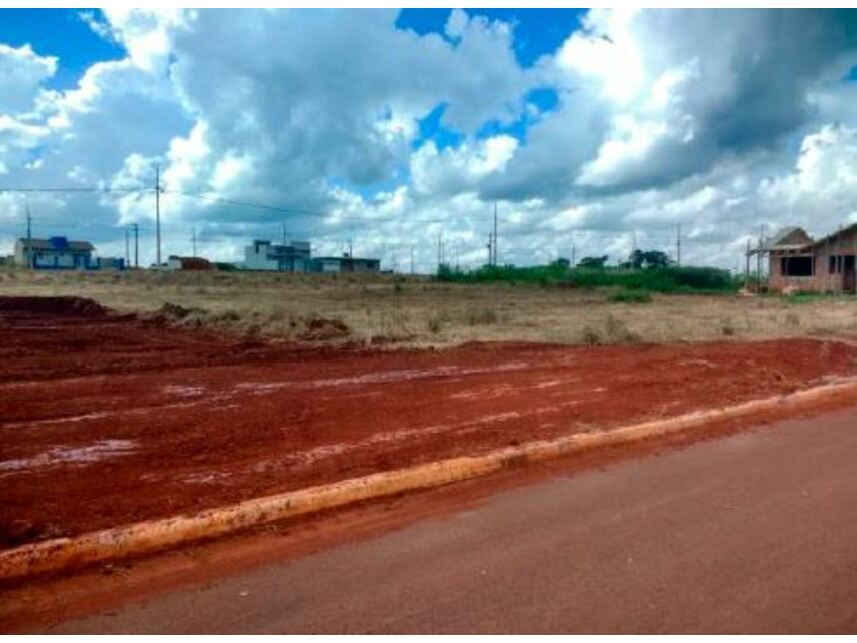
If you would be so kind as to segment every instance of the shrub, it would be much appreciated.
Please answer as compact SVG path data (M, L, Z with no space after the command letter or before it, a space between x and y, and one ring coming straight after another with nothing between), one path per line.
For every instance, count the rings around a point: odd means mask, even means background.
M648 303L652 299L650 294L647 290L625 289L615 293L610 297L610 301L621 303Z
M480 325L488 325L496 323L498 319L498 316L495 310L491 308L483 308L483 309L471 311L468 318L469 323L473 326Z

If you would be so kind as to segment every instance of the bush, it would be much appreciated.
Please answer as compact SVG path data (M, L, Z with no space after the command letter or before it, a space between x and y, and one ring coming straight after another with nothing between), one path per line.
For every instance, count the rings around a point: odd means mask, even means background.
M647 290L637 289L623 289L610 296L610 301L620 303L647 303L651 301L651 295Z
M498 316L495 310L491 308L482 308L484 309L470 311L468 318L469 323L474 326L479 325L488 325L496 323L498 320Z

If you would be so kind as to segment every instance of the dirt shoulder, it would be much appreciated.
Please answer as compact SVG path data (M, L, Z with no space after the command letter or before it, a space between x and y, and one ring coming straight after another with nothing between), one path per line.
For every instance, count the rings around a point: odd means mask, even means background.
M722 406L808 387L831 377L853 375L857 346L832 340L796 339L745 342L577 347L527 343L472 343L445 350L385 350L348 346L322 348L290 343L270 343L184 329L130 316L117 316L82 303L48 305L23 300L0 306L0 442L0 548L213 507L254 497L580 431L601 431L629 423Z

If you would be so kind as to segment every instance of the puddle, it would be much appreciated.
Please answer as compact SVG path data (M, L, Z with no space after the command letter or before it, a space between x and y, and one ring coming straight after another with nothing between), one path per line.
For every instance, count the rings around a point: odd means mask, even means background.
M56 447L32 457L28 458L0 461L0 474L10 474L24 472L29 470L66 464L71 465L87 465L102 460L127 454L134 449L134 441L128 440L102 440L91 445L82 447L72 447L64 446Z

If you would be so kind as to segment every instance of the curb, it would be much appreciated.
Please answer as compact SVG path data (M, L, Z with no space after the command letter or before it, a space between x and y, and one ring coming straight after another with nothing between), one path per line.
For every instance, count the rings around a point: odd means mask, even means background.
M652 421L598 433L581 433L506 448L478 456L460 457L245 501L234 505L206 510L192 515L153 520L76 536L25 545L0 553L0 580L9 580L147 553L198 540L228 534L250 527L339 507L365 500L389 496L407 491L436 487L489 474L524 463L553 459L597 448L629 443L699 427L714 421L740 418L761 411L796 407L847 392L857 393L857 378L846 378L828 384L785 395L756 400L725 408L691 413L661 421Z

